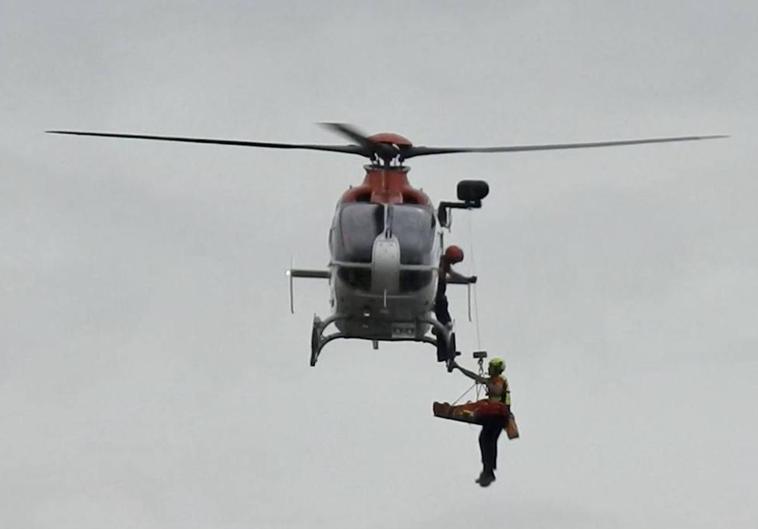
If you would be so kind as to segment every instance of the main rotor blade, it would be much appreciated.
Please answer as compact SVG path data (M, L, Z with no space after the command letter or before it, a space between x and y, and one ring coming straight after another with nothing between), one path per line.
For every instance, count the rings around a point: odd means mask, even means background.
M403 158L406 159L418 156L458 153L489 153L534 151L589 148L621 146L644 144L703 140L729 137L726 135L707 135L705 136L690 136L640 139L593 142L583 143L548 144L536 145L525 145L473 148L412 146L403 152Z
M361 145L369 146L373 143L366 134L360 131L353 126L342 123L322 122L320 125L336 132Z
M371 153L366 152L364 147L357 145L334 145L300 144L261 142L204 138L146 135L113 133L59 130L50 130L45 133L57 134L104 137L166 141L192 143L225 145L281 149L299 149L334 152L354 154L371 157Z
M401 152L389 145L376 142L370 139L367 135L351 125L343 123L338 123L322 122L321 125L334 131L356 142L363 147L369 152L377 154L381 159L391 160Z

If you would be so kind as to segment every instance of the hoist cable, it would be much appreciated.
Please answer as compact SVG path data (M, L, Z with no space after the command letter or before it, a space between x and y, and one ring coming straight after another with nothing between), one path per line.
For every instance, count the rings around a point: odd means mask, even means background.
M477 345L477 349L481 351L481 335L478 305L477 286L474 282L473 287L474 317ZM473 228L471 214L469 213L468 218L469 240L469 245L471 256L471 265L474 277L477 273L476 268L476 262L474 248Z

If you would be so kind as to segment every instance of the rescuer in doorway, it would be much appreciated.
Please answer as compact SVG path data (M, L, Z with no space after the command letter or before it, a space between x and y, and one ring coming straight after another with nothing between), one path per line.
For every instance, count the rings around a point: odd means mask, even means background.
M462 367L453 361L453 369L457 368L466 376L477 382L486 386L488 399L502 403L504 407L504 414L494 414L485 418L479 437L479 443L483 468L482 472L476 481L483 487L489 486L495 479L494 471L497 467L497 441L510 416L511 401L508 381L503 375L505 368L505 363L501 358L493 357L488 363L488 376L483 376Z
M463 249L455 245L450 245L440 257L437 288L435 298L435 315L437 320L443 325L449 328L452 320L449 311L449 305L446 293L447 282L450 279L471 283L476 283L478 277L474 276L467 277L452 270L452 266L462 261L464 257ZM440 339L437 350L438 356L438 361L447 361L447 351L444 343Z

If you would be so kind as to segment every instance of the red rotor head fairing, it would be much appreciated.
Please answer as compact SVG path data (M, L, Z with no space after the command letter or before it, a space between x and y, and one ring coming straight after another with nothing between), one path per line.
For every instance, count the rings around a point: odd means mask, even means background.
M394 133L379 133L368 137L368 141L369 140L375 143L382 143L386 144L395 145L399 147L412 147L411 141L404 137L398 134Z

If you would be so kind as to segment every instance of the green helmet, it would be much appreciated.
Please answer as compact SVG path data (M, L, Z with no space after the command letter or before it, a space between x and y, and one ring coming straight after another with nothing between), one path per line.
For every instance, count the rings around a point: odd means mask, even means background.
M488 370L491 374L494 371L495 374L501 374L505 369L505 363L503 359L498 357L493 357L489 362L488 366Z

